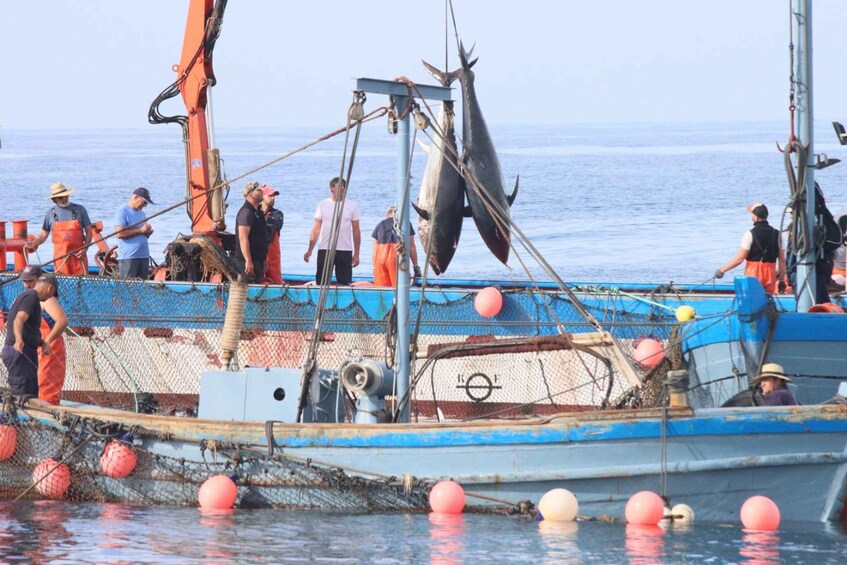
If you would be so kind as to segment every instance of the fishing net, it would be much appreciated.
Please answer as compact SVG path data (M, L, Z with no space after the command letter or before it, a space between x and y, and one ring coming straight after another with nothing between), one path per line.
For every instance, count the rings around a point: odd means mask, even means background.
M279 452L272 454L248 446L202 441L191 444L174 441L174 457L152 452L133 444L132 436L165 441L174 440L167 435L138 427L128 428L99 419L77 418L45 413L39 414L31 409L20 415L11 397L4 395L4 418L0 428L0 498L50 498L77 501L117 502L138 504L197 505L200 487L211 477L223 474L234 479L238 487L236 506L254 508L264 507L353 511L425 510L431 484L411 479L354 475L341 469L295 458Z
M201 372L223 370L221 335L229 294L229 284L160 283L99 278L72 277L60 279L61 301L70 321L65 337L67 353L67 374L62 392L62 399L140 412L190 416L196 414ZM413 380L422 387L414 396L415 414L424 417L448 417L460 419L488 414L514 417L521 413L542 415L552 410L599 408L633 386L614 367L611 371L601 359L577 350L562 348L501 353L496 355L453 357L426 365L419 358ZM496 339L536 338L595 331L567 296L560 293L522 290L506 291L503 309L495 318L483 318L474 310L474 292L430 288L421 302L419 291L412 291L411 303L412 330L419 355L440 348ZM316 287L251 287L248 294L237 357L240 366L298 368L305 364L314 327L319 291ZM393 364L392 293L371 288L330 289L320 334L317 366L334 370L350 358L377 358ZM647 337L667 341L676 322L670 314L615 293L582 293L582 305L611 333L634 363L635 344ZM19 280L0 285L0 309L6 311L23 288ZM465 411L444 409L455 401L474 404ZM0 387L6 384L5 368L0 364Z

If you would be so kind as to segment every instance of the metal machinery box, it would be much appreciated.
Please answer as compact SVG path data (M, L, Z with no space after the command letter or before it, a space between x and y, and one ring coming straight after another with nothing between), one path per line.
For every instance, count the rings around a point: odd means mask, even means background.
M260 421L274 420L295 423L301 387L300 382L302 373L301 369L265 368L247 367L240 371L212 371L201 374L199 410L198 417L205 419L240 421ZM330 371L320 371L320 389L317 421L331 421L332 414L336 412L338 422L343 420L343 407L336 407L337 377ZM314 421L308 404L302 421Z

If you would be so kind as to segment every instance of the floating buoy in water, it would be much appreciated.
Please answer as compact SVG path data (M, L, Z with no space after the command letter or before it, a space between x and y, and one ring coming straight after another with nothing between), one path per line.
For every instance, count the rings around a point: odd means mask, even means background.
M465 494L463 488L456 482L449 480L437 482L430 492L429 497L430 506L433 512L447 514L460 514L464 508L465 504Z
M844 313L844 311L838 304L831 302L826 303L822 303L814 305L808 309L808 313Z
M16 449L17 439L17 433L14 427L9 425L4 424L0 426L0 461L4 461L10 458L14 453Z
M237 486L231 477L220 474L212 477L206 480L200 487L198 497L200 507L206 509L231 509L237 498Z
M635 351L634 356L635 361L640 365L646 368L651 368L655 366L664 359L665 353L661 342L648 338L640 341Z
M694 520L694 512L692 508L685 504L681 503L676 505L671 509L671 513L674 523L683 524L691 524Z
M538 520L545 520L553 522L570 522L574 520L578 512L578 504L577 497L567 489L557 488L549 491L543 495L537 506L539 516Z
M631 524L644 525L657 525L664 515L664 502L660 496L651 491L640 491L630 497L625 508L625 513L626 521Z
M696 316L696 312L694 308L690 306L686 305L682 305L677 308L675 312L675 316L679 322L684 322L688 321L692 319Z
M61 499L71 484L71 473L68 466L53 459L45 459L36 466L32 474L32 480L35 485L35 489L43 496L53 499Z
M740 512L740 516L742 523L746 529L768 531L776 530L779 526L781 517L779 509L775 502L764 496L757 495L747 499L742 506Z
M499 290L493 287L486 287L478 292L474 302L475 309L482 317L492 317L497 315L501 310L503 302L503 297Z
M114 478L122 478L128 476L134 469L137 463L137 455L129 446L117 440L112 440L106 447L100 459L101 471L107 476Z

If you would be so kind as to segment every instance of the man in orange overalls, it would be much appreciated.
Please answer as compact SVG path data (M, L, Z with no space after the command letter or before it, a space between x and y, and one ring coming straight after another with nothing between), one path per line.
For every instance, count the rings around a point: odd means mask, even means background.
M88 274L87 246L92 242L93 228L86 209L82 206L69 201L69 196L74 192L74 188L69 188L60 182L50 185L50 199L54 204L48 210L45 216L41 231L37 237L26 245L27 251L32 252L45 242L51 231L54 250L54 270L56 274L69 275L77 275Z
M268 249L266 262L267 264L264 279L264 283L269 284L282 284L281 265L280 232L284 222L284 215L282 211L274 207L276 196L280 194L279 191L268 185L262 185L263 200L260 206L261 211L264 213L268 232Z
M763 203L755 203L747 206L747 211L751 213L751 218L754 223L753 228L746 232L742 238L741 245L736 256L715 272L715 278L720 279L728 271L736 267L746 260L745 275L757 277L767 293L777 293L777 282L780 276L786 272L785 265L785 254L783 249L779 230L770 226L767 220L769 210ZM777 271L777 262L779 267Z
M376 286L396 287L397 281L397 247L401 240L394 228L395 206L391 206L387 211L386 218L377 225L372 234L374 241L372 256L372 261L374 269L374 282ZM409 254L413 267L414 277L420 277L421 273L417 258L417 253L414 238L414 230L410 227Z
M34 289L38 283L52 286L52 292L50 296L41 302L41 310L40 331L43 342L49 344L49 354L45 355L41 348L38 353L38 396L40 400L56 405L60 405L60 398L66 375L66 349L63 335L68 323L67 317L58 299L58 281L55 276L49 273L44 273L37 265L27 265L20 275L25 289Z

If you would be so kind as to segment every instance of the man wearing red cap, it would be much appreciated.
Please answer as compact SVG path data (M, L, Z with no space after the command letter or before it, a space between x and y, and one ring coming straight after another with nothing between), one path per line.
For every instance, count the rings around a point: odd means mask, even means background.
M262 187L263 200L261 205L261 209L264 214L268 232L268 243L267 260L264 282L270 284L282 284L281 267L280 232L284 222L284 215L282 211L274 207L275 202L275 198L280 192L267 184Z
M757 277L767 293L777 293L778 274L785 273L785 254L782 248L781 239L779 230L770 226L767 220L769 210L763 203L755 203L747 206L747 211L751 213L751 218L754 223L753 228L746 232L742 238L741 245L736 256L715 272L715 279L721 279L726 272L736 267L746 260L745 275ZM779 268L777 272L777 261Z

